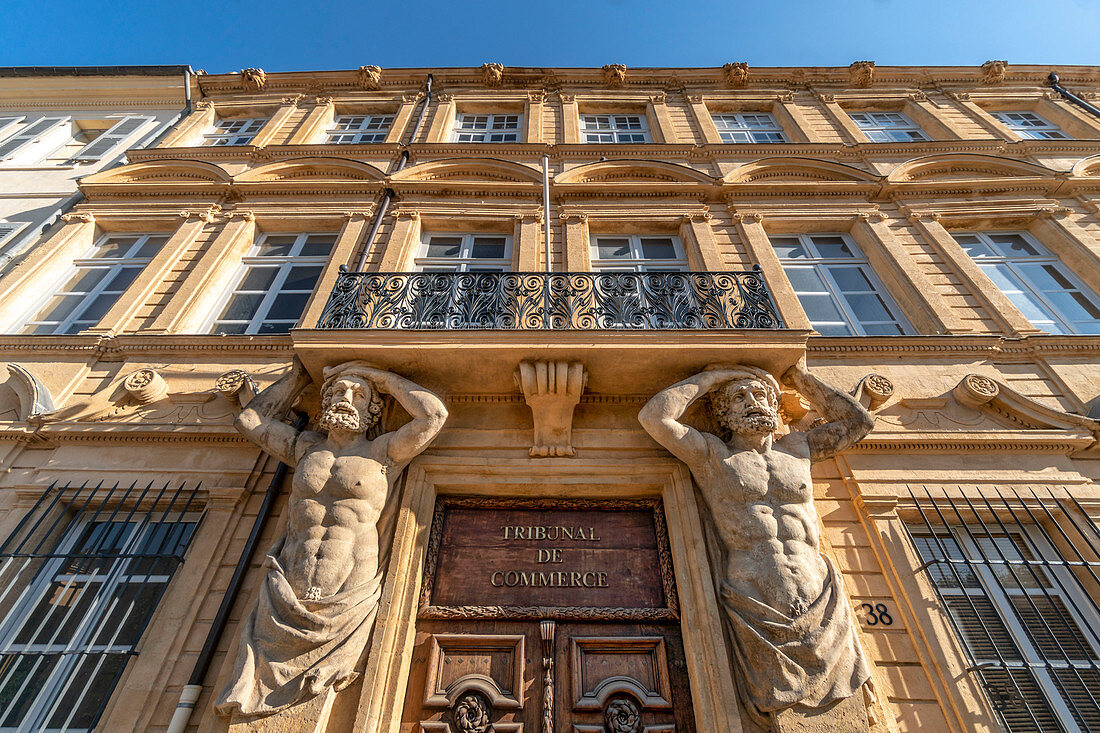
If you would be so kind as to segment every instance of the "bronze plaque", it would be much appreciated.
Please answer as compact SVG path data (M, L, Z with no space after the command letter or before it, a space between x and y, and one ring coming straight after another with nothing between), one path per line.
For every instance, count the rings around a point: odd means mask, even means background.
M677 615L676 595L662 509L658 501L535 500L440 497L437 502L428 552L420 615L425 618L520 618L648 620L676 619Z

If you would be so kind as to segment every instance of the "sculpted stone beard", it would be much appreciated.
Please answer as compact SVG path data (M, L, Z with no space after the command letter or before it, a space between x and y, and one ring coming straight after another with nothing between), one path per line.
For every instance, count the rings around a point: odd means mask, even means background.
M362 419L360 414L350 403L342 402L328 406L323 412L319 419L318 424L319 429L326 432L361 432Z
M778 414L770 411L761 411L744 414L728 415L724 422L724 427L737 434L768 434L777 432L779 428Z

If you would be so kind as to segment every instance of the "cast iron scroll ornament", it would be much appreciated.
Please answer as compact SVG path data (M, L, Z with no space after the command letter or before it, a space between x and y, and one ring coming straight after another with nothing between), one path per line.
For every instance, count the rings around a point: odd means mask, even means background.
M489 729L489 724L491 713L491 705L483 694L472 692L467 692L456 700L453 712L454 723L459 733L486 733Z
M637 733L640 729L640 713L636 705L629 698L615 698L609 702L605 710L605 725L607 733Z
M366 273L341 270L317 327L331 329L404 329L589 330L767 329L783 327L760 271L645 273Z

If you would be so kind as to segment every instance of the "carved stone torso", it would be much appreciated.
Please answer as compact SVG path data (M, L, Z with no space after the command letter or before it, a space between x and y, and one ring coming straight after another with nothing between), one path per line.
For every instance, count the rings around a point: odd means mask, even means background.
M798 611L818 596L828 571L819 553L819 529L813 502L808 452L804 435L797 433L784 437L762 452L731 447L714 436L707 435L709 457L705 465L695 469L696 478L712 515L719 538L726 551L725 581L745 595L756 599L781 612Z
M299 595L325 597L373 578L378 569L378 522L388 497L391 482L384 462L375 457L372 442L363 438L340 450L317 433L302 437L300 444L308 440L312 442L301 457L294 475L289 507L288 535L280 559L286 569L289 582Z

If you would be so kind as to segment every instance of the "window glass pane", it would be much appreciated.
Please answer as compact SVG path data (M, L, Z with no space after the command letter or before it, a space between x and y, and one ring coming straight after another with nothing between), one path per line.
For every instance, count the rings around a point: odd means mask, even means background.
M845 299L857 319L862 323L870 321L891 321L893 318L879 296L875 294L846 294Z
M432 236L429 241L427 252L427 257L455 257L459 256L462 239L459 237L437 236Z
M1063 292L1047 294L1047 298L1052 301L1061 314L1071 321L1082 321L1100 318L1100 309L1086 298L1081 292Z
M270 235L265 237L258 249L257 256L288 256L291 252L293 246L297 238L295 235Z
M842 291L849 292L862 292L873 291L874 287L863 272L861 268L857 267L829 267L828 271Z
M335 243L336 235L311 235L306 238L301 250L300 255L304 257L327 257L330 253Z
M250 268L237 289L239 290L266 291L270 286L278 271L278 267L253 267Z
M262 335L267 334L273 334L288 333L295 323L287 321L278 323L274 322L264 322L258 329L257 333Z
M677 255L673 241L669 238L641 238L641 243L642 257L648 259L676 259Z
M825 294L799 294L799 299L811 322L834 322L844 323L845 319L834 303L832 296Z
M235 334L243 334L246 332L248 324L246 323L218 323L215 330L216 333Z
M974 235L964 234L954 234L953 236L966 253L972 257L977 257L994 256L996 252L978 237Z
M274 298L265 320L296 320L300 317L309 298L310 293L281 293Z
M123 257L131 249L138 239L137 237L113 237L102 240L97 244L91 257L96 258Z
M221 317L222 320L242 320L247 321L252 319L264 297L265 293L237 293L231 297Z
M66 295L52 297L36 316L33 320L38 321L61 321L68 317L83 300L84 295Z
M865 333L872 336L883 335L903 335L904 331L898 323L874 323L872 324L861 324Z
M826 235L815 235L810 238L822 258L850 258L855 256L850 245L843 237Z
M784 270L791 284L795 291L800 293L807 292L828 292L823 280L817 271L812 267L785 267Z
M1047 265L1030 264L1026 265L1018 265L1017 268L1039 292L1048 292L1060 290L1072 290L1076 288L1055 265Z
M281 286L281 290L297 290L312 291L322 270L322 266L296 266L291 268L289 273L286 279Z
M110 271L108 268L97 267L78 270L62 287L59 292L87 292L94 288Z
M1041 252L1020 235L1016 234L993 234L988 236L1002 255L1010 257L1031 256L1039 256L1047 253Z
M80 314L81 321L93 321L98 322L114 304L121 295L118 293L105 293L95 297Z
M474 237L471 252L471 257L482 259L500 259L505 257L506 245L506 241L504 237Z
M776 254L780 258L803 258L807 257L807 253L797 237L771 237L771 242Z
M630 257L630 245L628 239L608 238L597 238L597 251L599 259L626 259Z
M815 323L811 324L822 336L843 336L854 335L850 327L842 323Z
M106 285L105 289L111 291L118 291L123 290L129 286L144 268L142 267L124 267L113 276Z
M138 258L151 258L166 244L169 238L167 235L150 236L146 240L131 256Z

